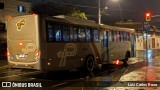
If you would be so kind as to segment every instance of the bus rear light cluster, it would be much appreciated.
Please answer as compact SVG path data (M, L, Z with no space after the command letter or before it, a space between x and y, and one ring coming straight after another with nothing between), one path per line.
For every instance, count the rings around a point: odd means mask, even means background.
M120 63L120 61L118 60L116 60L116 65L119 65Z
M7 52L7 56L10 56L10 54L11 53Z
M12 18L12 16L8 16L8 20L9 22Z
M35 56L40 56L40 51L38 50L35 54Z
M24 43L20 42L19 45L22 46L23 44Z

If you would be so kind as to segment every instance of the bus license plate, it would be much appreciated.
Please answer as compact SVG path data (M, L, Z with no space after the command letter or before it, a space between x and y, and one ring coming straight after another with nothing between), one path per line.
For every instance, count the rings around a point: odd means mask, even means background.
M20 53L19 58L25 58L25 54L21 54Z

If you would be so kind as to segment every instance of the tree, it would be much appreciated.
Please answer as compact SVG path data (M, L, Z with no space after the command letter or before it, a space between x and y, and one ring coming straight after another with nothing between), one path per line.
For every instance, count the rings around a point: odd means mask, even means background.
M74 7L70 5L67 5L63 4L63 5L57 2L48 2L46 3L41 3L36 5L31 8L31 12L33 13L42 14L53 16L60 15L66 15L75 17L87 19L86 14L83 12L82 12Z

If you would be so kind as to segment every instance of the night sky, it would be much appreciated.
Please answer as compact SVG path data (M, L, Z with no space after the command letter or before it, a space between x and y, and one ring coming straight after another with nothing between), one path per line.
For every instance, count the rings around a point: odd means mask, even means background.
M101 0L101 6L102 10L106 5L108 8L105 13L102 17L103 20L102 21L103 23L107 23L116 21L127 20L131 20L141 22L145 21L144 20L144 14L146 11L150 11L152 14L153 15L160 15L160 0L118 0L118 2L114 2L113 0ZM37 2L41 2L46 1L44 2L51 1L59 1L63 2L74 5L82 5L81 7L75 6L78 8L79 8L88 15L88 18L91 19L97 20L97 15L98 11L97 6L98 8L98 0L27 0L25 1L33 2L35 4L39 3ZM84 6L89 6L87 7L82 7ZM61 3L63 4L65 3Z

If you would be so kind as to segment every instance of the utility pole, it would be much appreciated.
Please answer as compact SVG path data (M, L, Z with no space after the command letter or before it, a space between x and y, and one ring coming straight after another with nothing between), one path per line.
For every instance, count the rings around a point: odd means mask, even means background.
M100 0L98 0L98 24L101 24L101 9L100 6L101 8L100 3L101 3Z

